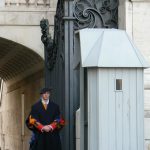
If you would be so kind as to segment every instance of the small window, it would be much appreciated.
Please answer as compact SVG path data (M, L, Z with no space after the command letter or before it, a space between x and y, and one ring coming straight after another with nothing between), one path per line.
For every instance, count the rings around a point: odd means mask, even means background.
M122 90L122 79L116 79L116 90L118 91Z

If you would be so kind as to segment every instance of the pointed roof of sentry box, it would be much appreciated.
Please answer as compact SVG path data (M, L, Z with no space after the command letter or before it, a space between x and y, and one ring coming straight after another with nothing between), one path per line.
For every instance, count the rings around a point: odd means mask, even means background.
M149 67L149 65L141 54L140 52L134 45L125 31L116 29L83 29L79 31L81 55L82 68L83 67L140 67L145 68Z

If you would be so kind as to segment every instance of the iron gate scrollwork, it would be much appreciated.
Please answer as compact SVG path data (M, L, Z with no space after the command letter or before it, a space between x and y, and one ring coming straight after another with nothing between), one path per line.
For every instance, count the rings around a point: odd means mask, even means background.
M74 16L76 20L75 23L75 29L90 28L118 28L118 0L76 0L74 3Z
M118 28L118 7L119 3L118 0L75 0L74 3L74 13L73 11L74 17L74 30L76 30L86 28ZM57 5L56 16L55 14L54 32L54 36L52 40L50 33L49 35L49 24L47 19L43 19L40 24L42 31L42 35L41 39L43 43L48 54L47 57L47 66L49 70L52 70L56 62L57 57L58 45L57 43L59 43L63 42L64 34L64 24L63 20L64 14L63 1L59 0ZM63 52L60 56L63 61L64 57Z

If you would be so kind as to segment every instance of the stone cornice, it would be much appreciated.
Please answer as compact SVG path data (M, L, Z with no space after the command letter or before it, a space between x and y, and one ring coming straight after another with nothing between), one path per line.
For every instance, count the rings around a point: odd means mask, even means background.
M56 10L56 8L46 8L40 7L42 8L38 8L32 7L34 8L28 7L29 8L25 7L19 7L21 6L17 7L3 7L5 8L0 7L0 12L55 12Z

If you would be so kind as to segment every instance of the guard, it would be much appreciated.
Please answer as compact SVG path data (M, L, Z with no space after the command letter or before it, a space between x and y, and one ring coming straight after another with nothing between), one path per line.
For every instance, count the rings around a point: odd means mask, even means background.
M40 100L32 106L31 111L27 119L26 120L26 124L29 129L33 131L33 134L30 143L30 150L61 150L61 142L59 133L62 128L65 124L65 122L60 113L59 106L50 100L50 94L52 89L48 88L43 88L40 92L41 96Z

